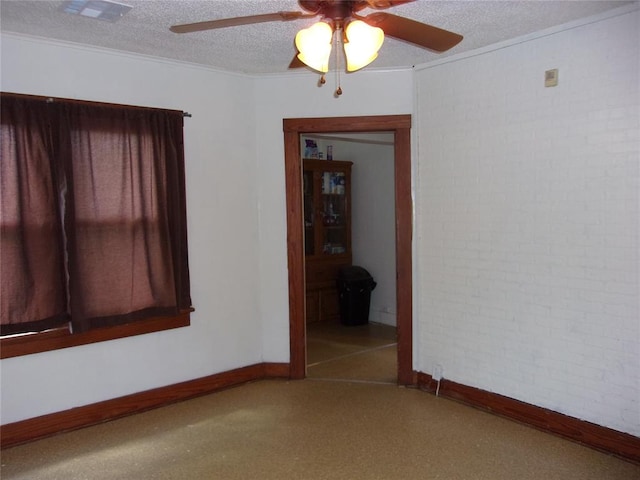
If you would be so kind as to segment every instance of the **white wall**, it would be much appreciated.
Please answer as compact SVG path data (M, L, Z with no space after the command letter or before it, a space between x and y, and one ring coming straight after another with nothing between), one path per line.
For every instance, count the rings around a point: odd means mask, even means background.
M417 292L419 317L419 369L430 374L435 363L444 366L444 377L639 436L640 432L639 192L640 137L639 16L637 11L480 54L421 69L416 73L419 146L417 200L417 245L421 291ZM559 68L559 86L544 88L544 70Z
M397 322L396 295L395 194L394 181L394 144L389 145L343 141L334 141L334 150L340 159L354 161L352 176L352 230L353 264L364 267L372 276L377 284L371 295L369 321L395 326ZM387 139L393 142L393 135L386 134Z
M256 116L258 158L260 229L260 270L262 290L263 347L265 361L281 362L289 359L288 286L284 168L283 118L357 116L399 114L411 114L413 109L413 71L366 71L344 76L342 80L343 95L338 99L333 96L333 78L328 75L326 86L317 87L318 76L310 74L266 77L260 79L256 85L256 101L259 106Z
M216 373L262 361L262 338L259 299L259 254L257 221L256 154L253 90L254 78L230 75L191 66L108 52L3 35L1 56L2 64L1 89L5 91L187 110L194 117L185 119L186 171L191 282L194 308L190 327L84 346L2 360L2 424Z

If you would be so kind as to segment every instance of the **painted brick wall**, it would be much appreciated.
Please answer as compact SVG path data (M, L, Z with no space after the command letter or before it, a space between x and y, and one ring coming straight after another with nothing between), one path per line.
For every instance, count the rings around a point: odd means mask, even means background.
M637 10L524 40L500 49L422 68L416 71L418 145L416 215L418 370L431 374L436 363L442 365L444 377L622 431L640 435L639 204L640 127L639 74L640 17ZM544 70L559 68L559 86L544 88Z

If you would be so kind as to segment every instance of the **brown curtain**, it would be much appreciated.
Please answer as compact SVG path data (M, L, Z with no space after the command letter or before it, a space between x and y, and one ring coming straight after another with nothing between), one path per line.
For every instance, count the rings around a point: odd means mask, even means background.
M50 149L53 168L65 180L56 182L62 214L57 217L63 236L64 263L66 270L64 289L67 301L66 310L74 332L129 322L154 316L173 315L190 307L182 134L182 112L57 100L44 105L51 120Z
M0 104L0 305L1 331L3 335L22 332L35 331L58 327L69 321L65 283L64 253L61 223L61 200L59 193L63 183L52 157L49 108L43 101L26 98L3 98Z

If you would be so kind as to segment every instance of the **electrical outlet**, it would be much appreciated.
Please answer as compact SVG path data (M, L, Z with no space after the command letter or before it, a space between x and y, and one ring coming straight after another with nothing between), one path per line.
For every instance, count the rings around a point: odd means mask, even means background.
M442 378L443 373L443 369L442 365L438 364L437 364L433 367L432 378L435 381L440 381Z

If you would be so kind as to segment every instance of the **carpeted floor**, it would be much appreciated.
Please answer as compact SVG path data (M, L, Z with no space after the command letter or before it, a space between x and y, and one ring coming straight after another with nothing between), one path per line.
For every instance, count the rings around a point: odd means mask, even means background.
M336 332L326 331L315 337L310 334L309 357L309 378L302 381L261 381L91 427L60 435L3 451L1 477L5 480L108 480L122 479L197 480L201 479L320 480L361 479L534 480L640 480L639 466L499 417L414 389L398 387L393 384L394 365L382 367L382 360L371 361L368 377L364 378L339 363L358 359L362 367L375 351L394 350L383 337L341 343Z

